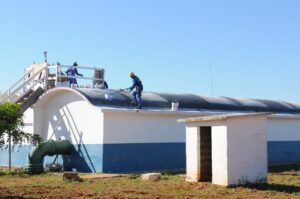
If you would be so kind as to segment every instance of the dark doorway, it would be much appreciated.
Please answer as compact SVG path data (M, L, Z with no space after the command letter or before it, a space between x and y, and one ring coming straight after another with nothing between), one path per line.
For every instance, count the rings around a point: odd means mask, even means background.
M212 156L211 131L211 127L200 127L200 181L207 181L211 182L212 180Z

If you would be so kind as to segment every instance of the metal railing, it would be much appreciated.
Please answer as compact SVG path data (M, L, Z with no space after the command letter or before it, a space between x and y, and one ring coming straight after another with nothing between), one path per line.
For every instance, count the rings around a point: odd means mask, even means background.
M45 66L38 70L35 70L35 68L33 68L29 70L15 83L5 92L2 95L2 97L0 103L7 102L16 102L25 95L28 91L29 90L33 90L38 84L42 84L42 82L38 80L40 75L46 70L46 64Z
M39 68L34 66L28 70L24 72L24 75L5 92L1 94L0 103L7 102L16 102L26 95L29 90L34 90L41 86L44 90L48 90L57 87L67 87L80 86L78 85L70 85L68 79L71 78L75 78L79 80L79 82L86 83L84 87L97 88L101 88L104 81L104 69L95 67L91 67L77 66L77 68L84 77L76 76L69 76L65 73L67 69L72 66L64 65L50 65L46 63L39 65Z
M104 84L104 69L95 67L76 66L76 67L79 71L80 69L79 73L83 74L83 76L75 76L67 75L66 72L70 66L68 65L51 65L47 67L50 69L54 69L55 74L55 87L62 87L67 86L71 87L73 86L72 85L66 84L68 85L61 83L66 81L69 78L75 78L78 80L85 80L80 83L84 83L84 85L73 85L74 86L88 87L93 88L101 88L102 84ZM97 71L99 75L101 76L97 77ZM88 82L92 81L91 84Z

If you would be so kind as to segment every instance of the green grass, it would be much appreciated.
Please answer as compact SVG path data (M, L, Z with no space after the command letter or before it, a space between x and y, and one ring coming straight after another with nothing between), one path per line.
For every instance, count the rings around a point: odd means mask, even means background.
M90 179L79 182L70 182L62 181L62 173L48 173L40 175L31 176L24 172L15 172L11 173L3 171L0 172L0 198L14 197L18 198L249 198L253 199L258 198L300 198L300 165L290 165L286 166L274 166L269 168L268 184L249 185L227 188L214 185L210 183L193 183L185 182L184 178L175 174L164 174L159 182L151 182L141 181L139 176L135 174L129 175L125 177Z

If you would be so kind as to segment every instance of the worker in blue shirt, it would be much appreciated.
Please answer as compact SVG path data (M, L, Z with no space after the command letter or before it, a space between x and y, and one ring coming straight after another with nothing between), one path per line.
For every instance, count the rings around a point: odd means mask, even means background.
M132 71L130 74L131 79L132 77L133 82L132 86L129 89L130 93L133 89L134 91L132 92L133 100L135 100L131 103L137 107L135 108L142 109L142 97L141 99L142 95L143 87L142 82Z
M108 89L109 88L107 82L105 81L104 80L103 89Z
M78 87L76 77L75 75L81 76L82 77L83 75L79 73L78 74L77 67L78 66L77 62L74 62L72 67L71 65L66 72L66 73L68 76L69 83L69 87L75 86Z

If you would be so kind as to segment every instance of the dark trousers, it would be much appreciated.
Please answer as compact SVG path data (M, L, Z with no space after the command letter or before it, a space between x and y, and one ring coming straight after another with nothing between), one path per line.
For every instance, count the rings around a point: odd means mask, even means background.
M143 86L137 86L135 90L132 94L134 102L136 103L138 108L141 108L142 106L142 96Z

